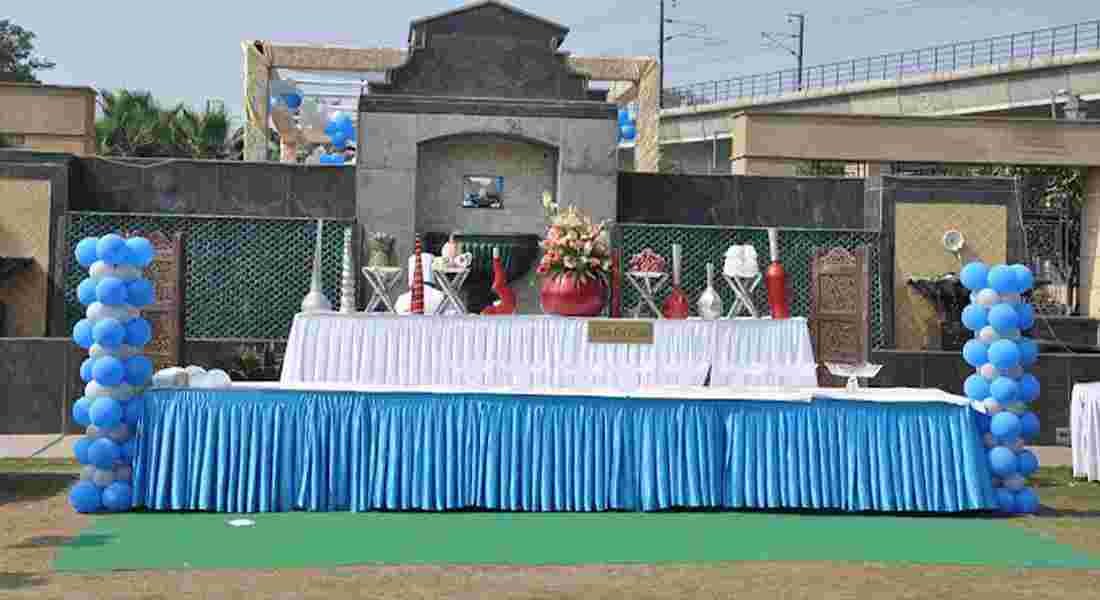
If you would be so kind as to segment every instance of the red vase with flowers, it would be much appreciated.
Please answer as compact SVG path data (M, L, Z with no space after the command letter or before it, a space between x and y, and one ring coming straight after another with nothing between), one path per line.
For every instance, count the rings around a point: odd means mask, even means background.
M596 223L573 206L562 210L550 199L549 194L544 194L543 205L550 222L545 239L540 244L544 254L536 270L542 278L540 290L540 302L545 313L563 316L591 317L601 314L606 301L607 290L606 279L609 275L611 266L610 252L604 223Z

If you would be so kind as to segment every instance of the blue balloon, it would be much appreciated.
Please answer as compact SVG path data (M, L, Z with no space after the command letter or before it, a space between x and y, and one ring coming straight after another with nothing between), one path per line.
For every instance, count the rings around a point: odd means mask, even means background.
M1034 278L1030 269L1024 265L1020 264L1017 264L1012 266L1013 273L1015 278L1016 286L1016 292L1021 293L1026 292L1032 288L1034 283Z
M155 255L155 250L152 244L148 239L141 237L132 237L125 241L130 257L133 266L143 269L151 263Z
M123 421L128 425L135 427L139 422L143 414L144 402L142 396L135 396L128 401L125 406Z
M130 357L126 362L125 369L125 379L127 383L136 386L142 386L147 384L151 378L153 371L153 364L147 357L138 355Z
M1018 348L1021 366L1026 367L1032 366L1037 362L1039 351L1037 343L1033 340L1025 338L1018 342Z
M72 414L74 421L81 426L86 427L91 424L90 409L93 402L87 397L82 397L75 402L72 410Z
M137 451L136 442L136 438L133 438L123 444L122 449L122 460L128 463L133 461L136 456Z
M125 343L136 348L140 348L149 342L152 338L152 329L148 320L139 317L129 321L124 325L125 331Z
M70 492L69 499L71 505L78 513L93 513L99 511L103 507L101 494L98 488L90 481L82 481L74 485Z
M122 407L118 401L108 396L102 396L94 399L91 405L89 413L92 421L92 424L101 429L111 429L117 426L122 420L123 415L122 411Z
M971 262L964 266L960 273L960 281L968 290L977 291L988 287L988 282L989 268L984 263L978 262Z
M1034 412L1028 412L1020 417L1021 425L1021 434L1024 439L1029 440L1033 440L1038 436L1040 429L1040 422L1037 416Z
M993 343L990 347L988 351L989 360L997 369L1006 370L1019 366L1020 360L1020 354L1015 342L1011 340L1002 339Z
M1000 512L1009 513L1014 512L1015 504L1015 495L1012 491L1005 488L996 488L995 493L996 500Z
M344 156L340 154L325 154L320 157L320 164L344 164L345 160Z
M1030 373L1026 373L1020 380L1020 393L1021 401L1028 403L1033 402L1039 398L1040 394L1040 383L1036 377Z
M975 400L983 400L990 395L989 385L984 378L975 374L968 377L964 383L964 390L966 397Z
M147 279L143 278L139 278L126 283L126 294L129 304L139 308L153 304L155 300L155 295L153 283Z
M92 337L94 342L107 349L114 349L121 345L125 337L125 329L120 322L114 319L102 319L93 326L92 333Z
M92 438L86 437L82 437L75 442L74 447L74 456L79 463L83 465L92 464L88 453L93 442Z
M91 357L89 357L82 362L80 369L80 375L83 382L88 383L94 379L94 370L93 370L95 359Z
M80 347L84 349L90 349L94 343L93 330L93 325L91 321L87 319L82 319L74 326L72 338L75 343Z
M109 234L100 238L97 243L97 259L114 266L128 264L129 260L129 253L125 241L121 237L116 234Z
M348 140L347 136L342 132L337 132L330 137L331 144L335 150L342 150L346 147Z
M1037 514L1040 504L1037 496L1031 488L1025 488L1015 493L1015 497L1013 507L1013 512L1017 514Z
M90 237L82 240L78 243L75 249L75 253L78 264L82 267L86 268L90 268L92 264L98 260L98 251L97 253L98 238Z
M1018 327L1022 332L1030 329L1034 326L1035 320L1035 315L1033 305L1026 303L1021 303L1015 307L1018 318Z
M999 294L1009 294L1017 291L1016 286L1016 278L1015 273L1012 268L1006 265L997 265L990 270L988 276L988 286Z
M970 304L963 309L962 316L962 323L969 331L979 331L983 328L988 325L988 309L982 305L974 304Z
M96 287L96 294L98 301L106 305L119 305L127 303L127 287L124 281L115 277L106 277L100 281Z
M626 123L620 127L620 134L623 140L627 141L631 141L635 138L636 134L636 129L634 125L630 123Z
M297 110L301 106L302 102L302 96L293 92L292 94L287 94L282 97L287 106L291 110Z
M983 435L986 433L990 432L991 416L985 413L975 410L973 412L976 425L979 433Z
M96 360L93 369L93 377L96 382L103 386L115 386L121 384L125 374L124 365L120 360L112 356L103 356Z
M993 416L991 423L991 432L996 439L1001 440L1013 440L1020 436L1022 427L1019 417L1013 413L1008 411L1002 411Z
M90 278L85 278L78 284L77 291L77 296L78 300L82 305L87 306L97 301L97 286L95 281Z
M1020 474L1024 477L1028 477L1036 471L1039 465L1037 457L1030 450L1023 450L1017 454L1018 465Z
M990 387L990 395L1001 404L1006 405L1015 401L1018 395L1019 391L1017 383L1012 378L1002 376L995 379Z
M103 490L102 497L103 506L109 511L118 512L128 510L132 507L132 488L128 483L117 481L112 483Z
M121 450L118 444L109 438L103 437L95 440L88 449L88 458L90 463L101 469L112 469L117 461L121 458Z
M977 340L968 340L964 346L962 351L964 359L969 365L976 368L980 367L988 362L988 347L983 343Z
M1006 478L1018 472L1018 461L1015 453L1009 448L1002 446L998 446L991 449L988 454L990 466L993 473L999 477ZM1006 413L997 413L999 415Z
M1019 315L1012 305L1005 303L999 303L991 308L988 315L989 324L999 333L1003 335L1007 332L1018 327L1019 323Z

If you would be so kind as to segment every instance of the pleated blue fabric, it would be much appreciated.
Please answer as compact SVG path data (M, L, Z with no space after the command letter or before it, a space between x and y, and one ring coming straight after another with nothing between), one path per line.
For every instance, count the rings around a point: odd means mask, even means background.
M995 509L990 472L971 408L941 403L875 403L820 398L810 402L670 400L510 395L180 389L147 392L134 476L135 505L157 510L200 510L225 512L419 510L438 511L471 507L515 511L657 510L678 507L805 509L904 512L952 512Z

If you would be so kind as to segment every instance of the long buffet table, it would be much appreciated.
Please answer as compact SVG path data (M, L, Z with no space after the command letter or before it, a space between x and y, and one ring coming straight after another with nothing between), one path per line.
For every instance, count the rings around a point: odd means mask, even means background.
M966 400L934 390L869 390L850 395L838 390L718 387L706 389L669 386L622 392L606 389L526 389L297 384L237 385L225 390L155 389L143 395L144 411L133 480L135 505L155 510L204 510L230 512L369 510L444 510L471 507L499 510L548 511L653 510L673 507L794 508L869 511L954 512L995 508L991 478L972 409Z
M588 342L588 319L541 316L402 316L369 314L306 313L295 316L280 376L283 383L348 383L374 385L420 384L539 386L572 387L604 386L624 390L655 385L702 385L709 372L711 385L757 385L816 386L816 365L805 318L782 320L760 319L653 321L653 344L601 344Z

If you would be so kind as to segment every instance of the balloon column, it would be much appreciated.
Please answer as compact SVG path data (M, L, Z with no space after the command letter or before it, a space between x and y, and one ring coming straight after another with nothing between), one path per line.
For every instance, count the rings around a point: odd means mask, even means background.
M150 323L140 315L140 308L154 303L153 283L143 277L143 270L153 260L154 250L148 239L137 237L125 239L114 233L99 238L86 238L76 245L76 259L81 266L89 269L90 276L82 281L77 288L78 300L86 307L86 317L76 324L73 331L73 341L90 352L80 369L81 378L86 384L84 396L77 400L73 408L73 420L87 428L86 435L75 444L75 456L84 467L80 480L70 492L70 503L77 512L122 511L132 507L131 466L135 455L137 426L143 409L141 391L151 380L153 363L139 352L153 338Z
M349 141L354 141L356 133L354 124L350 116L345 113L337 113L329 122L325 128L324 133L329 136L332 145L337 153L323 155L320 159L321 164L343 164L346 160L341 152L345 149Z
M628 108L620 108L618 114L619 136L619 143L628 142L634 142L636 135L636 120L634 114Z
M1039 419L1027 406L1040 396L1038 378L1024 370L1036 363L1038 355L1037 343L1021 335L1035 324L1032 305L1021 300L1021 295L1033 287L1033 273L1024 265L998 265L991 268L979 261L966 264L960 275L963 285L971 291L971 302L962 313L963 325L975 333L975 337L966 343L963 350L963 359L977 371L966 379L964 387L966 396L984 406L984 414L978 418L990 464L997 501L1002 512L1021 514L1036 513L1039 503L1033 490L1025 486L1025 479L1037 470L1038 462L1034 454L1024 448L1025 442L1034 440L1039 430Z

